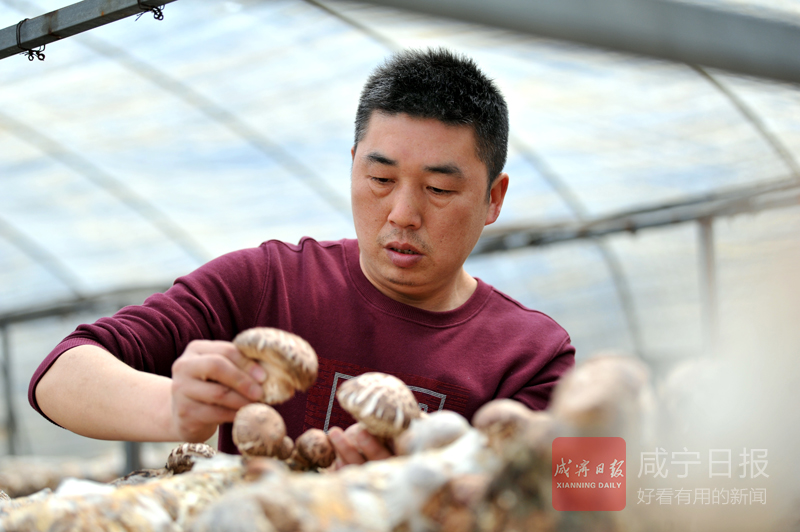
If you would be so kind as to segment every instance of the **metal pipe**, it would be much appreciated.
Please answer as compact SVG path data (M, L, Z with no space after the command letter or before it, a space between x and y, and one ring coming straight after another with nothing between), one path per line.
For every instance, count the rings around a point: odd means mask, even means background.
M2 374L5 400L6 404L6 415L5 426L7 437L7 450L9 455L16 455L19 450L17 445L18 433L13 398L13 388L11 352L9 333L8 327L5 324L0 327L0 335L2 335Z
M721 217L784 207L800 205L800 185L794 178L735 190L689 198L680 202L670 203L635 209L583 221L567 221L542 225L529 224L517 226L501 226L486 228L472 253L476 255L531 246L539 246L626 232L632 233L643 229L669 226L694 221L708 217Z
M731 89L714 76L698 65L689 65L697 73L722 94L737 110L747 122L751 125L789 169L796 180L800 183L800 165L791 150L784 143L777 134L771 132L764 120L741 98Z
M691 64L699 64L749 75L793 82L800 81L800 23L778 14L773 18L764 18L696 3L670 0L493 0L367 0L371 3L455 19L630 53Z
M25 21L20 30L20 42L24 48L36 48L136 14L144 12L138 0L84 0L79 2ZM16 55L22 52L17 43L17 24L0 30L0 59ZM141 2L146 6L163 5L177 0L157 0L157 2Z
M622 313L626 323L634 353L640 357L644 357L644 345L642 335L631 289L619 258L609 244L599 237L590 239L595 245L603 260L615 289ZM537 154L518 138L514 135L510 135L510 143L520 154L556 192L578 221L585 221L590 218L589 212L573 189Z
M701 303L704 345L706 353L713 357L718 353L719 325L716 261L712 217L707 217L698 220L699 237L698 241L699 245L698 255L700 263L699 268Z
M125 469L126 469L122 474L122 476L132 472L137 471L142 469L141 450L141 442L124 442L124 446L126 458Z
M120 308L130 304L138 304L153 293L165 291L169 286L163 285L150 285L146 286L134 286L102 292L66 301L56 302L46 304L32 308L22 309L0 314L0 327L4 327L10 324L27 322L54 316L63 316L81 312L94 312L101 308L110 307Z

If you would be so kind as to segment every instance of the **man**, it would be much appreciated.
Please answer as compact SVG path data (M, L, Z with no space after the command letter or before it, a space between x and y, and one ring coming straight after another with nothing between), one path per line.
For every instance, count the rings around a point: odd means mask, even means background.
M309 427L328 428L341 465L389 456L389 451L354 425L344 431L337 427L351 422L332 399L339 382L370 370L394 374L412 387L423 409L453 409L469 418L485 401L510 396L535 409L545 408L556 379L575 362L568 334L547 316L527 308L470 275L462 267L485 226L498 219L510 178L502 172L507 152L508 114L503 96L471 60L440 50L400 53L376 70L366 83L359 104L352 158L351 194L357 241L319 242L304 238L297 246L269 240L257 248L226 254L180 279L164 294L155 294L141 306L124 308L113 317L79 327L46 358L32 379L29 396L32 405L51 420L86 437L134 441L205 441L220 425L219 448L234 453L229 427L237 409L262 397L263 369L237 352L230 341L239 331L256 326L277 327L305 337L318 353L321 367L316 385L279 407L293 438Z

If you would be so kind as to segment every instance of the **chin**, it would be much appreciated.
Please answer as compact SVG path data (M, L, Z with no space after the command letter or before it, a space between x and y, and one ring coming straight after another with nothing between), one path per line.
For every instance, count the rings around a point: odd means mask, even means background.
M393 278L386 278L386 281L390 284L394 286L398 286L409 287L417 286L417 283L407 279Z

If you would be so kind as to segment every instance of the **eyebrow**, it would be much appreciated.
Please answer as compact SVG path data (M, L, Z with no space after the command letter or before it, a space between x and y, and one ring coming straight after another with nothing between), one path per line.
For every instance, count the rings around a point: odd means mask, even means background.
M393 160L378 152L371 152L364 157L368 162L380 164L388 166L396 166L398 165L397 161Z
M438 173L451 176L458 177L463 177L463 173L459 167L453 164L443 164L445 165L426 166L425 169L427 172L434 173Z
M441 165L424 166L424 171L431 173L437 173L462 178L464 174L458 166L454 164L443 164ZM398 162L384 155L376 151L363 156L369 162L394 167L398 166Z

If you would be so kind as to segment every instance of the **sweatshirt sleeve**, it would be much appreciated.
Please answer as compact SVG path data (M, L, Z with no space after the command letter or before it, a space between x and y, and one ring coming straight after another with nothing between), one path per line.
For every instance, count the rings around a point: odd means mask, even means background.
M170 377L172 362L182 354L188 343L195 339L231 340L239 331L250 327L257 321L265 294L269 265L269 252L265 244L260 247L233 252L211 261L188 275L178 278L167 292L152 295L141 305L125 307L111 317L102 318L92 324L83 324L56 346L37 368L30 382L28 395L31 406L44 416L36 401L35 390L39 381L60 355L74 347L87 344L101 347L135 369Z
M561 376L575 365L575 349L571 344L568 336L561 345L552 359L522 388L511 397L521 402L533 410L544 410L549 404L553 390Z

